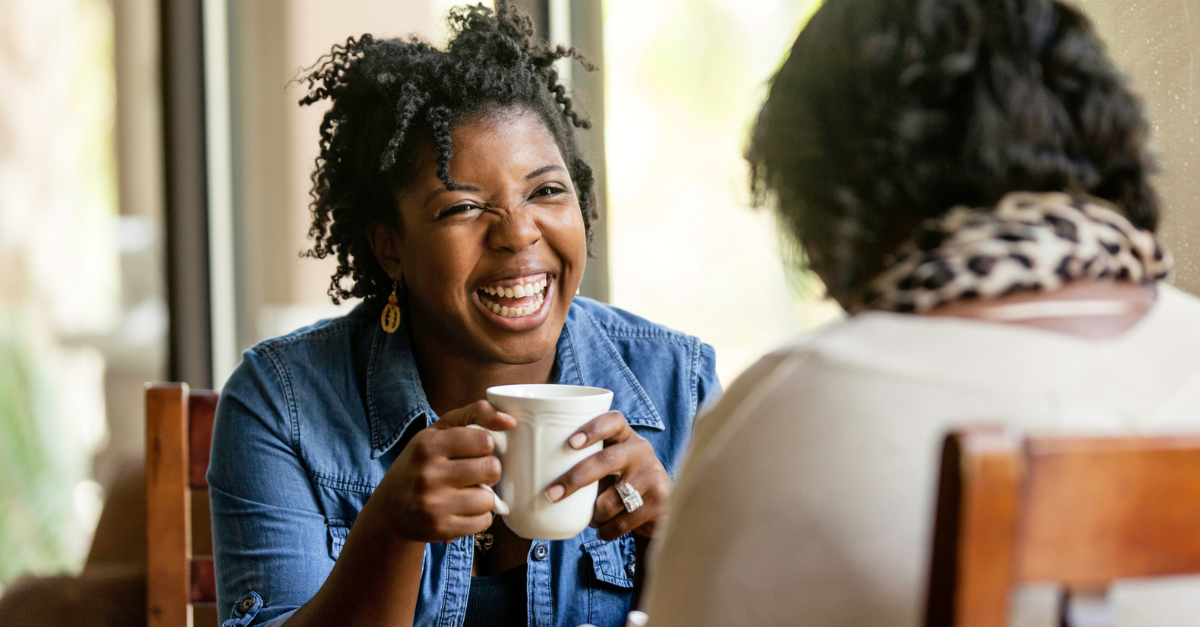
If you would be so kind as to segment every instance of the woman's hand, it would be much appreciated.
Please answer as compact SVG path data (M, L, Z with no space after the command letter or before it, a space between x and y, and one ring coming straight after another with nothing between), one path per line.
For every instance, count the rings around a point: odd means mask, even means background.
M481 401L447 413L436 422L415 435L391 467L372 498L382 497L395 529L406 539L422 542L443 542L484 531L492 524L494 495L479 484L495 485L501 478L501 462L493 455L494 445L492 436L483 430L467 428L467 424L475 424L494 431L505 431L517 425L512 417L500 412L487 401Z
M592 525L598 527L597 537L604 540L612 540L630 530L647 537L653 536L656 520L665 511L672 482L649 442L640 436L630 427L621 413L613 411L599 416L578 430L568 441L572 448L581 449L598 442L604 442L605 448L577 464L547 489L547 497L556 502L585 486L610 476L615 476L617 481L625 481L640 492L644 504L633 512L627 512L624 505L613 484L603 488L595 502Z

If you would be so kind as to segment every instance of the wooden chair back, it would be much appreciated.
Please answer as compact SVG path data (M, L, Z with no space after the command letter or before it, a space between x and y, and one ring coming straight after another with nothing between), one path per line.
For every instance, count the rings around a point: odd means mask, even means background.
M194 607L215 606L216 591L207 503L207 472L217 397L211 390L190 390L186 383L148 384L146 394L146 425L147 573L147 626L152 627L191 627Z
M969 429L948 435L943 449L926 620L927 627L1006 627L1011 590L1020 583L1055 582L1064 591L1060 619L1061 625L1107 625L1116 622L1110 607L1105 606L1105 591L1115 580L1200 573L1200 436L1142 437L1022 437L1009 430L994 427Z

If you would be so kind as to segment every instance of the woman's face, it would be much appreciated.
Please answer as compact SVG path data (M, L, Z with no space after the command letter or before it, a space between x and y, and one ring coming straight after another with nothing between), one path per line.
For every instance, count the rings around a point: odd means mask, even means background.
M524 109L509 109L461 122L452 129L453 155L448 168L457 188L448 190L436 175L436 164L431 146L419 151L417 178L396 196L400 217L400 231L378 227L372 235L376 255L394 280L403 274L413 328L442 348L477 360L510 364L528 364L552 356L574 294L580 284L586 261L586 235L578 199L565 163L551 133L538 116Z

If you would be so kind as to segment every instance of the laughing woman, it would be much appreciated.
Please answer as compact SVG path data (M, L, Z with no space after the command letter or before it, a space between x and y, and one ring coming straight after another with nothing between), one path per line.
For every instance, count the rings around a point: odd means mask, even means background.
M718 390L711 346L611 307L574 296L583 276L594 209L591 171L575 146L574 127L587 127L557 82L552 61L575 52L534 46L529 19L501 1L495 13L481 7L453 11L455 34L445 51L414 40L351 39L322 60L307 78L311 90L303 105L328 101L313 180L313 256L338 258L330 296L365 300L350 313L254 346L225 387L219 407L209 476L219 603L226 625L535 625L622 624L630 604L635 568L634 534L652 535L698 407ZM602 440L606 446L547 488L546 498L557 500L585 485L611 476L641 492L643 504L629 512L611 485L600 491L591 527L573 539L553 542L520 539L491 514L493 495L478 484L496 484L502 472L489 435L466 424L504 431L516 423L483 400L490 385L550 382L612 389L614 410L585 425L579 448Z

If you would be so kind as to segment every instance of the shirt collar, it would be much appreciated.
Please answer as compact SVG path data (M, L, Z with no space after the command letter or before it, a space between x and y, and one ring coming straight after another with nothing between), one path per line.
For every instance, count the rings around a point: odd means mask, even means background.
M648 394L621 355L618 349L600 323L584 307L574 304L571 308L558 343L557 361L559 376L559 383L597 387L610 390L614 393L612 409L622 413L630 425L654 428L658 430L664 429L664 422L652 403Z
M425 416L426 426L436 420L436 416L429 404L422 387L420 377L411 349L407 324L403 325L399 333L385 333L379 324L373 324L371 336L371 347L365 381L368 414L371 433L372 459L380 457L396 444L416 417Z
M558 383L606 388L614 392L613 409L622 413L630 425L663 430L664 423L645 390L629 367L608 335L593 316L577 304L572 304L557 346ZM437 417L428 403L412 353L406 326L398 333L386 334L379 325L372 325L371 345L365 383L368 415L370 424L373 459L382 456L397 443L416 418L424 416L427 425L435 421Z

